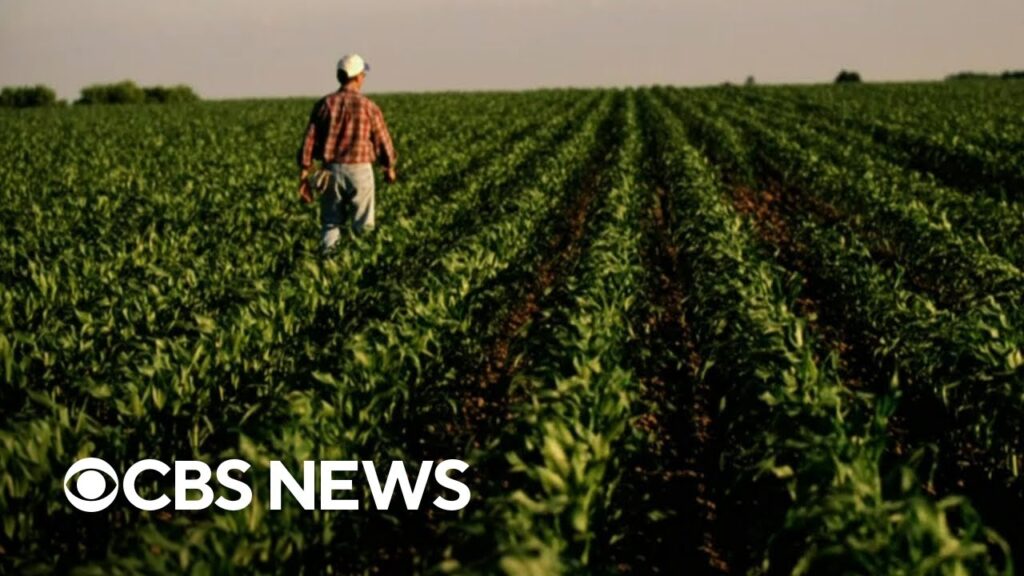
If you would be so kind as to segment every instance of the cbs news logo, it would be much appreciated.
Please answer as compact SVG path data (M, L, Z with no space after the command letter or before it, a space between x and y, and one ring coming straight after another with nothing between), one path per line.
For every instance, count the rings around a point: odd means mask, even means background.
M64 476L64 492L69 503L78 510L91 513L105 510L114 502L120 490L129 504L140 510L155 511L174 504L174 510L203 510L213 505L228 511L242 510L252 504L253 496L251 485L231 475L243 476L251 467L247 462L236 459L226 460L218 465L215 472L203 461L181 460L175 462L173 467L159 460L149 459L132 464L120 480L115 468L100 458L86 458L73 463ZM285 490L306 510L359 510L359 500L341 498L337 494L354 489L353 478L335 478L338 473L362 473L370 489L374 508L388 511L397 489L401 490L405 509L417 511L431 479L441 488L456 495L454 499L438 496L432 500L431 505L446 511L456 511L465 508L471 499L471 492L465 483L449 476L452 471L463 473L469 465L460 460L451 459L438 462L423 461L415 479L410 479L403 461L393 461L383 483L373 461L305 461L298 480L280 461L271 461L269 473L270 510L280 510ZM173 471L174 498L165 494L147 498L139 493L136 484L143 473L154 473L165 477ZM215 498L214 488L209 484L215 475L218 486L235 497L224 495Z

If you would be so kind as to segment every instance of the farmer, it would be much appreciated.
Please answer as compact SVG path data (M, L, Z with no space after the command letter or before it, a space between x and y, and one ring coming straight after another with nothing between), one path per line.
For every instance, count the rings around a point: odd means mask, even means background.
M360 92L370 67L357 53L343 56L337 66L338 90L322 98L314 105L298 159L301 170L300 181L300 194L304 202L313 203L312 187L321 193L322 248L326 254L332 251L340 236L340 227L347 214L351 212L353 232L359 234L372 230L375 224L374 209L375 183L372 164L376 161L384 168L386 181L393 184L397 177L395 168L396 156L390 135L379 107ZM322 168L311 180L310 175L314 160L322 161Z

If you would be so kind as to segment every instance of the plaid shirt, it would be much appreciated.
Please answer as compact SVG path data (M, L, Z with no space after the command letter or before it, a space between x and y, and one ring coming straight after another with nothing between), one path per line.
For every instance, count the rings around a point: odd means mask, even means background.
M301 168L309 168L315 159L327 163L355 164L379 162L384 168L395 167L396 156L390 135L379 107L363 95L353 90L343 89L326 96L317 102L313 108L304 140L298 155L298 162Z

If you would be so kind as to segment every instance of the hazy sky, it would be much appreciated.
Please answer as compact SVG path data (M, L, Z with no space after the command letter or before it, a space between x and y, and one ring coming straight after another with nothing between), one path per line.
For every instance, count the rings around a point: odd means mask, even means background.
M762 82L809 82L830 80L840 68L851 68L874 80L941 78L948 73L966 69L996 71L1024 68L1024 0L369 0L362 2L330 0L0 0L0 85L46 83L56 88L61 97L74 98L83 85L129 78L143 84L190 83L205 97L313 95L333 89L335 61L346 51L360 51L373 66L367 89L377 91L717 83L727 80L741 83L749 73Z

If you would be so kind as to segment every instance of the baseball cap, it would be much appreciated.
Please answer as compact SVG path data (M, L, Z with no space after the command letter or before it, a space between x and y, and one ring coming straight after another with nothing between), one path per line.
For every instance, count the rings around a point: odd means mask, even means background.
M337 69L345 72L348 77L352 78L364 72L368 72L370 68L369 64L359 55L354 53L343 56L338 62Z

